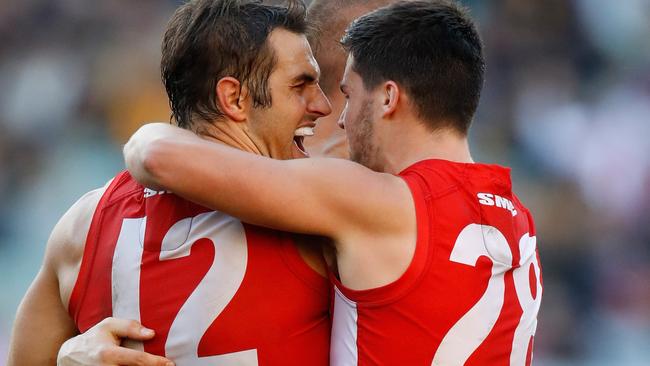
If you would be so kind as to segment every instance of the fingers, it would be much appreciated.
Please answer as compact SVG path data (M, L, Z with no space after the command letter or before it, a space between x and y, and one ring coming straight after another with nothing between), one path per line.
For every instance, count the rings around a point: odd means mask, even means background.
M100 358L103 364L130 366L174 366L174 363L163 357L153 355L143 352L121 347L109 347L111 348L106 348L100 351Z
M174 366L172 362L166 358L154 355L120 346L123 341L128 340L142 341L152 338L154 334L153 330L144 327L138 321L113 318L106 318L86 332L68 340L60 348L57 359L57 365L61 366L72 365L79 366L83 365L106 366L112 365L139 366Z
M106 318L97 325L98 330L111 333L114 337L134 339L135 340L146 340L151 339L155 335L154 331L143 326L138 321L125 319L111 318Z

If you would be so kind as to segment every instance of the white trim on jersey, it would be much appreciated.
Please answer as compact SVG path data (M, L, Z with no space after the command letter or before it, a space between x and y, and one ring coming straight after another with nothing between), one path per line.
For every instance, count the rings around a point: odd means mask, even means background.
M143 248L142 244L146 225L146 218L142 218L124 219L116 245L113 258L112 273L112 302L113 316L118 318L135 320L140 321L140 305L139 301L140 287L140 268L143 252ZM143 342L125 339L123 345L129 348L144 351ZM136 237L140 238L139 244L132 239Z
M358 319L357 304L349 299L335 286L334 312L333 319L331 341L330 361L331 365L344 366L354 366L358 365L358 354L357 339L358 327L357 323Z

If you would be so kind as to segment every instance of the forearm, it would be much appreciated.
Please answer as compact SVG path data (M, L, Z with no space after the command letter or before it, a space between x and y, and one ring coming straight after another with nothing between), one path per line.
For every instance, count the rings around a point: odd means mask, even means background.
M248 222L284 230L302 231L300 227L296 227L290 222L283 222L280 210L286 204L290 205L291 199L276 191L280 186L289 190L299 179L300 172L295 172L287 161L279 161L245 152L220 144L193 137L174 138L164 137L152 141L142 152L142 169L148 182L205 206L239 217ZM270 214L277 211L278 215Z
M303 161L280 161L241 151L213 141L204 140L193 134L165 125L155 124L142 127L131 139L124 149L127 166L136 180L152 188L165 189L204 206L238 217L247 222L282 230L327 235L321 227L327 223L324 207L317 202L324 196L315 193L322 171L313 169L311 159L299 159ZM332 185L335 177L330 174L325 176ZM316 216L318 212L320 221L307 216ZM304 209L308 214L295 214Z

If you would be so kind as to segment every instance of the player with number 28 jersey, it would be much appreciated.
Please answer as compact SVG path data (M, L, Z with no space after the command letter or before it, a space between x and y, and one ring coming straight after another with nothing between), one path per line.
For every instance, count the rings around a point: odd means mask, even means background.
M509 170L498 166L456 163L443 160L424 160L406 169L400 175L408 184L415 202L418 231L414 257L406 272L396 281L380 288L358 291L347 289L331 274L336 286L332 336L332 365L531 365L532 345L542 293L541 270L537 254L535 231L531 215L512 192Z
M328 365L330 326L328 281L305 263L288 234L247 225L227 215L204 208L169 193L151 191L136 183L125 171L116 177L102 197L93 217L78 278L71 296L69 310L81 333L109 316L138 320L156 331L155 339L133 347L172 359L180 366L211 365Z

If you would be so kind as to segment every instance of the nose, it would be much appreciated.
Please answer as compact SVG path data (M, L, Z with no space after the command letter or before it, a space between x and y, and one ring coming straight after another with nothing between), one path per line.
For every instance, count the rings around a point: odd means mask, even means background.
M323 117L331 114L332 110L331 103L325 95L319 85L316 89L315 94L308 105L309 112L319 116L319 117Z
M348 108L347 101L345 105L345 106L340 115L337 122L338 126L342 129L345 129L345 123L344 123L346 116Z

